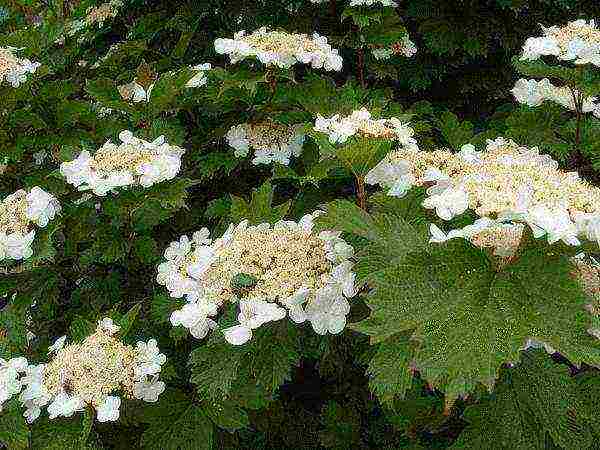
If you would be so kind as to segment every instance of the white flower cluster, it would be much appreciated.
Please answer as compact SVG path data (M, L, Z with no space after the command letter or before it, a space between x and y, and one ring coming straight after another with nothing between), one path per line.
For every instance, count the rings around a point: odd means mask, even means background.
M96 409L96 418L99 422L118 421L121 398L114 394L119 390L128 398L134 398L155 403L165 388L165 384L157 379L166 358L158 349L155 340L151 339L148 343L138 342L136 347L126 346L114 336L120 329L109 317L99 321L95 333L89 336L80 344L65 345L66 337L61 337L50 347L49 354L54 355L48 364L29 365L25 358L16 358L9 361L0 360L0 399L6 400L20 392L19 400L26 409L23 415L30 424L39 417L43 407L47 407L49 418L70 417L77 411L81 411L88 405Z
M8 196L0 202L0 260L7 259L21 260L31 257L33 253L31 246L35 237L34 225L44 228L56 215L61 209L60 205L55 197L36 186L28 192L20 190Z
M124 5L121 0L112 0L95 7L90 7L87 9L85 17L81 19L73 21L68 25L68 34L71 36L86 28L97 24L99 28L103 26L104 22L109 19L116 17L119 11Z
M233 39L226 39L220 38L215 41L215 49L218 54L228 54L232 64L250 57L255 57L262 63L268 66L272 65L277 67L288 68L297 63L306 64L318 69L322 68L328 71L341 71L343 61L337 50L327 43L327 38L314 33L312 37L305 34L294 34L278 31L269 31L264 27L250 34L241 31L235 34Z
M28 366L27 358L19 357L8 360L0 359L0 413L2 410L3 404L22 391L23 384L21 378L26 371Z
M554 26L547 28L543 27L543 36L539 37L532 37L527 39L523 48L522 60L532 61L538 59L542 56L556 56L559 60L571 61L578 65L591 64L600 67L600 31L592 19L589 23L584 20L569 22L566 26L560 27Z
M366 6L368 7L373 6L379 4L383 7L398 7L397 3L391 0L351 0L349 4L350 7Z
M75 160L61 164L60 171L69 183L77 187L79 191L92 190L97 196L102 196L119 187L138 185L145 187L167 180L173 179L179 172L181 165L181 157L185 150L177 146L168 145L163 135L151 142L136 137L129 131L123 131L118 135L122 144L116 145L109 141L104 144L92 157L88 151L83 151Z
M371 49L371 53L376 60L386 60L390 58L395 55L403 56L409 58L413 56L417 53L417 48L414 42L410 40L409 36L405 35L402 40L391 45L390 47L376 48Z
M195 88L203 86L209 81L205 73L213 68L210 63L205 63L194 66L190 66L190 70L196 72L194 76L187 82L185 86L189 88Z
M313 233L313 220L320 212L304 216L299 222L281 221L272 226L267 223L250 227L246 221L229 227L222 237L211 241L207 228L193 234L191 242L186 235L168 247L164 255L166 261L158 266L157 282L165 286L173 298L186 297L187 305L171 314L170 320L174 326L183 325L199 340L218 326L211 317L217 316L220 306L227 302L238 302L240 310L238 317L239 324L223 330L226 340L233 345L241 345L251 339L253 330L268 322L283 319L287 313L293 322L300 323L308 320L317 334L340 333L345 326L350 307L348 299L355 295L351 258L354 249L340 238L340 232L324 231L317 235Z
M546 78L539 81L535 80L519 79L511 91L518 102L533 107L539 106L545 101L552 101L572 111L576 111L575 99L582 95L577 91L571 91L567 86L559 87L555 86ZM582 103L582 113L592 112L595 116L600 118L600 104L596 103L598 98L591 96L584 99Z
M487 229L506 223L522 223L528 225L536 238L547 236L548 242L553 243L560 240L570 245L580 245L580 237L600 243L600 189L584 181L574 172L567 173L558 169L558 163L549 156L540 154L537 148L520 147L512 141L500 138L488 141L486 151L478 152L473 145L464 145L459 153L445 151L423 152L416 150L401 149L391 153L366 176L366 183L377 184L390 189L389 195L402 196L413 186L429 185L427 192L429 196L423 203L424 208L433 209L441 219L449 220L471 209L482 218L461 230L455 230L446 235L435 226L431 227L433 242L440 242L457 237L472 238Z
M5 81L10 84L15 88L26 81L28 72L34 74L41 64L36 62L33 62L28 59L24 59L18 58L15 54L19 49L12 47L0 47L0 84Z
M252 147L254 151L254 157L252 160L253 165L268 164L275 162L285 165L289 165L292 156L296 157L300 156L305 137L305 134L303 125L283 125L268 121L257 123L245 123L233 127L228 131L226 138L229 145L235 150L234 153L236 157L246 157Z
M328 118L318 115L314 126L314 130L327 134L331 143L344 143L351 137L358 134L364 136L396 140L402 145L411 148L417 148L416 140L413 138L414 130L407 124L394 117L387 119L373 119L370 112L364 108L354 112L350 116L342 117L338 114Z

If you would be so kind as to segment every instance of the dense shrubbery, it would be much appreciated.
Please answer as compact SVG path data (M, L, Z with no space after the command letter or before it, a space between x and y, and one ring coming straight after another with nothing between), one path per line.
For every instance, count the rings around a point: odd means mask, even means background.
M142 448L155 449L314 448L594 449L600 440L597 406L600 399L600 104L600 30L587 20L600 16L598 2L563 0L477 0L449 2L433 0L145 1L9 0L0 10L0 442L10 448Z

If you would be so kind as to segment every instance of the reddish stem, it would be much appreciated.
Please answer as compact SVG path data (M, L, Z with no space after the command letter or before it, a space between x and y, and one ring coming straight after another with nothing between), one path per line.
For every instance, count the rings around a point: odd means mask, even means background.
M362 47L358 49L358 77L362 88L365 88L366 86L364 74L364 65L365 67L364 58L364 50Z
M365 183L363 177L361 177L357 176L356 179L357 189L358 205L361 209L366 210L366 200Z

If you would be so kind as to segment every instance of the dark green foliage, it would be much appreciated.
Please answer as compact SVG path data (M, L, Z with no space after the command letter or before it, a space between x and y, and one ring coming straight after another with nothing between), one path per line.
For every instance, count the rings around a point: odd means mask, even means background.
M32 426L25 423L17 397L1 406L0 443L10 449L364 449L588 449L600 442L600 373L600 346L585 330L599 323L584 307L589 303L572 277L568 250L531 241L518 259L504 268L495 257L462 241L430 246L427 226L435 218L421 207L425 189L415 189L401 200L366 187L366 211L355 205L358 181L392 148L390 142L353 137L342 146L311 130L316 115L348 114L365 106L376 118L393 116L410 123L421 148L459 147L502 135L553 155L565 169L576 170L593 182L600 180L600 121L590 114L581 121L577 157L573 157L578 125L572 114L551 103L535 108L516 105L509 91L520 76L550 76L553 81L576 83L588 95L598 95L600 80L597 70L550 67L546 62L524 63L517 59L524 40L539 33L538 24L561 24L576 18L600 18L600 6L593 0L402 0L396 9L347 7L347 1L332 0L316 6L307 0L127 1L118 15L59 42L67 22L84 16L88 7L103 3L95 0L9 0L0 4L0 46L23 47L21 55L44 64L17 89L0 82L0 199L18 189L40 186L60 199L63 212L46 228L37 230L33 257L25 261L0 261L0 359L23 355L31 362L48 361L47 347L65 333L71 342L81 342L104 316L121 326L120 335L128 345L155 337L168 359L159 376L168 386L156 404L124 399L118 424L95 422L91 408L68 419L49 420L46 411ZM353 299L348 328L340 336L317 336L308 322L298 326L287 319L253 330L253 339L243 346L231 346L217 330L203 340L193 339L184 327L171 327L170 314L185 304L156 283L156 269L169 242L207 226L215 238L230 224L246 219L252 224L298 218L320 208L328 212L317 220L317 228L339 230L356 249L354 270L360 293ZM86 150L93 152L127 128L148 141L164 134L168 142L185 148L180 176L147 189L135 188L91 198L65 183L58 166ZM271 71L253 60L233 65L214 51L214 39L263 26L325 36L344 58L342 72L298 68ZM236 158L224 137L233 125L270 118L280 124L302 124L308 132L302 154L288 165L253 165L249 158ZM407 33L418 49L416 56L376 60L370 50L398 43ZM144 85L155 82L149 102L123 101L118 87L137 78ZM190 66L212 62L205 87L187 89ZM544 341L560 352L551 357L539 351L521 351L528 337ZM220 329L236 323L237 305L228 303L219 319ZM240 272L234 287L240 295L256 281Z

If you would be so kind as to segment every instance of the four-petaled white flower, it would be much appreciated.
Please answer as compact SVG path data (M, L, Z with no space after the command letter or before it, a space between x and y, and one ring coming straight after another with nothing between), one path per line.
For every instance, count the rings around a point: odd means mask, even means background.
M107 396L105 400L102 404L98 405L96 409L96 417L99 422L117 421L119 417L119 410L121 403L121 398L114 396Z
M349 313L350 307L348 300L342 296L339 290L332 286L326 286L318 291L315 299L307 304L306 311L308 319L316 333L324 335L328 333L335 334L339 334L344 328L346 324L346 317Z
M154 378L149 381L145 380L136 382L134 384L133 390L133 394L136 399L140 399L146 402L157 402L159 397L164 391L166 387L165 383Z
M233 345L242 345L252 338L252 330L257 328L266 323L283 319L286 315L286 310L273 303L258 299L243 299L239 301L240 309L238 316L239 325L234 326L223 330L226 340Z
M166 356L160 352L157 346L157 342L155 339L151 339L146 343L139 341L136 346L136 361L135 376L137 380L142 379L147 375L153 375L159 373L162 365L166 362Z
M71 417L75 412L84 410L85 404L82 399L76 396L71 396L63 390L53 398L55 399L49 404L47 409L49 414L49 418L53 419L57 417Z
M114 321L110 318L103 318L102 320L98 321L98 326L105 331L110 335L112 335L116 333L120 330L120 327L114 323Z

